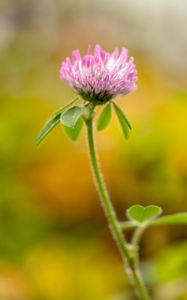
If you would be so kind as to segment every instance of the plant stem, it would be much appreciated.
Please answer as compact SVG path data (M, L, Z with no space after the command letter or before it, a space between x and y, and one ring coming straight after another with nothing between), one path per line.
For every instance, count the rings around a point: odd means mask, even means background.
M87 127L87 135L88 141L89 151L93 173L97 189L100 196L101 202L104 209L105 214L108 220L109 226L111 230L113 236L120 250L122 258L127 268L127 272L130 278L131 282L135 288L138 294L138 299L145 300L150 300L150 299L144 284L139 270L135 262L136 260L134 256L131 252L130 248L124 237L120 224L117 219L115 211L112 204L104 182L104 180L100 170L99 165L97 158L96 153L94 142L93 129L93 123L92 118L85 120Z
M148 224L147 223L142 225L141 225L138 227L136 229L133 236L132 240L132 244L134 247L138 247L139 244L142 236L144 232L145 231Z

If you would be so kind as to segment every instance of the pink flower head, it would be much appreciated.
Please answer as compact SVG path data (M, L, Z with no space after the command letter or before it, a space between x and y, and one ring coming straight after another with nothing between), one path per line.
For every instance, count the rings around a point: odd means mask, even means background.
M134 63L133 57L128 58L128 51L126 48L122 48L120 55L117 47L111 54L102 49L100 45L96 45L93 55L89 46L85 56L81 57L79 49L72 52L72 60L68 57L62 64L60 71L60 78L66 82L85 100L90 101L96 104L102 104L119 95L125 95L135 90L136 89L137 73Z

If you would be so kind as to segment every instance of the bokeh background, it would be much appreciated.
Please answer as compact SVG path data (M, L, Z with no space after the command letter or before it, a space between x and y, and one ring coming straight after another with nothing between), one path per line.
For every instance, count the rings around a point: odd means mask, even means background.
M73 49L80 48L83 54L88 46L99 43L110 52L116 46L127 47L135 59L139 74L138 89L134 94L116 100L123 108L133 124L133 130L129 140L125 141L114 116L109 127L96 135L103 170L109 190L120 219L124 221L126 208L137 203L145 205L154 204L162 206L164 215L187 210L187 57L187 0L172 1L168 0L117 0L113 1L101 0L90 1L86 0L1 0L0 5L0 300L134 300L133 296L123 269L120 257L109 231L91 177L84 130L78 142L72 143L65 135L59 125L38 149L35 145L35 138L49 115L65 103L74 97L73 93L59 78L59 69L61 62ZM148 230L143 239L141 253L144 276L155 300L187 300L187 256L186 227L177 227L161 227Z

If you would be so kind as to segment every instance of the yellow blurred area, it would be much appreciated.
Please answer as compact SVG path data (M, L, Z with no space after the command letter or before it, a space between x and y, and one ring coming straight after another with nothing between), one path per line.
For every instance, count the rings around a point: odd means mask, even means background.
M115 47L128 47L130 55L134 56L139 75L138 90L132 94L115 100L123 109L132 123L133 129L127 142L124 138L113 113L109 127L100 132L95 132L101 167L115 207L120 220L125 220L125 210L130 206L138 203L144 205L154 204L162 207L164 214L187 211L187 73L186 54L187 46L185 30L187 5L183 0L176 2L139 0L127 1L72 1L15 1L7 0L0 3L0 187L0 300L134 300L118 251L108 229L92 179L87 151L85 127L77 143L72 143L59 125L39 147L35 147L35 140L46 119L56 110L74 97L73 92L59 78L59 69L61 62L74 49L80 48L83 55L89 45L99 43L110 52ZM142 269L152 295L152 300L187 300L187 289L186 227L155 227L146 233L141 246Z

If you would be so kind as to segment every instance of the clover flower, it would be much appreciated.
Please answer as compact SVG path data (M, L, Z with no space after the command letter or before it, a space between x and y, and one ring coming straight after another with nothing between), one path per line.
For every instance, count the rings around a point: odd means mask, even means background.
M100 45L96 45L92 55L91 47L88 47L87 53L85 56L81 57L79 49L72 52L72 60L68 56L62 64L60 70L60 78L70 85L76 93L78 93L84 100L92 102L96 105L103 104L108 101L117 96L128 94L136 89L137 73L134 63L133 57L128 58L128 50L123 47L120 54L117 47L111 54L102 49Z
M96 106L98 105L105 104L97 120L97 130L102 130L107 127L110 122L113 108L115 112L125 138L127 138L132 127L128 119L119 106L111 100L117 96L129 94L136 89L137 73L134 63L133 57L128 58L128 50L123 47L120 54L117 47L111 54L102 49L100 45L96 45L93 54L89 46L85 56L81 57L79 49L72 52L72 60L68 56L62 64L60 70L60 78L70 85L78 95L72 100L58 110L51 116L42 129L36 141L37 145L60 123L61 123L66 133L72 140L76 140L80 134L83 123L90 123L96 114ZM74 103L79 101L79 105L74 105Z

